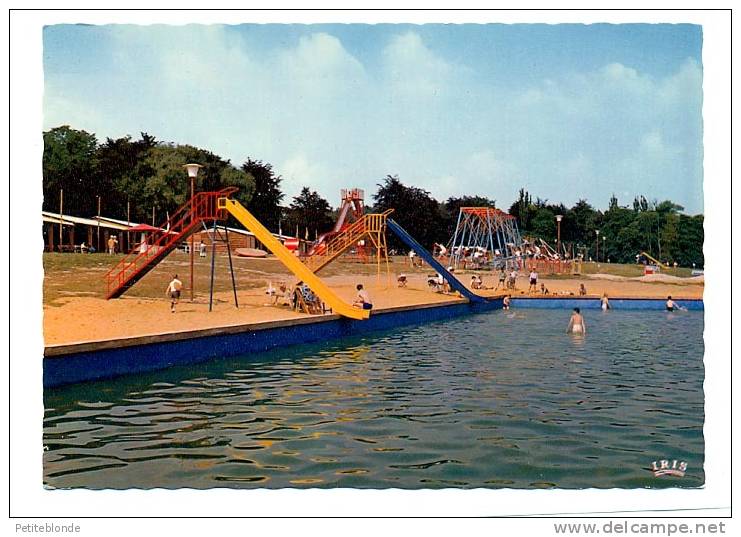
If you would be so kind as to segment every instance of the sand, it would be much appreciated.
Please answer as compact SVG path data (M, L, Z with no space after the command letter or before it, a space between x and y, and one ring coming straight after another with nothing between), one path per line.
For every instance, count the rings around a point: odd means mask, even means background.
M186 298L177 306L175 314L170 312L168 299L125 297L110 301L95 297L75 296L62 299L62 305L44 306L44 334L46 346L104 340L288 319L307 316L292 311L287 307L269 305L270 301L262 288L238 291L239 309L235 308L231 291L216 293L213 311L208 312L208 295L199 294L192 303ZM561 295L578 294L579 283L584 283L590 296L597 297L605 293L612 297L647 297L664 298L670 294L675 298L702 298L703 284L695 282L662 283L641 281L641 278L615 280L586 277L565 279L544 277L540 279L552 294ZM355 283L363 282L370 294L376 308L416 305L457 300L456 296L433 292L427 285L425 274L408 274L408 285L404 288L397 287L396 282L372 276L340 275L325 278L326 282L342 297L351 302L355 294ZM513 296L523 295L528 286L524 276L518 280L518 289ZM484 275L484 286L496 286L496 275ZM502 294L500 290L481 290L480 294L490 296ZM460 275L461 280L468 284L471 275Z

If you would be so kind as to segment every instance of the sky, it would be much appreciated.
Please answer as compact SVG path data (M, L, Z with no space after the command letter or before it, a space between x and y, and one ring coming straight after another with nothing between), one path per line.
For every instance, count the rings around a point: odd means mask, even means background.
M688 24L422 24L241 25L53 25L44 27L44 130L63 125L95 133L100 140L147 132L161 141L190 144L210 150L238 166L249 157L270 163L283 178L286 205L306 185L337 207L340 188L365 188L367 200L386 175L398 175L404 184L424 188L441 202L451 196L480 195L495 199L498 207L508 208L523 187L533 196L570 206L581 198L604 210L615 193L621 205L630 205L637 194L652 200L672 199L690 214L703 213L702 27Z

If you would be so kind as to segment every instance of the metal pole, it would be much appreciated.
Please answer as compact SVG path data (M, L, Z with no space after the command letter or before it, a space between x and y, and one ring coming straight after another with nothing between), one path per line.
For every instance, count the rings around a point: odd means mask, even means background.
M599 234L597 234L597 239L596 252L596 256L595 261L598 262L599 262Z
M60 207L59 211L60 213L59 236L59 244L60 248L64 243L63 236L63 189L60 189ZM61 247L60 250L61 252Z
M228 228L224 222L224 225L227 250L230 268L231 277L232 281L234 297L235 301L235 307L239 308L238 303L235 278L234 274L232 261L231 250L229 241Z
M213 295L214 279L215 265L216 243L216 220L214 220L213 225L213 230L211 238L212 242L212 256L211 263L210 286L209 312L212 311Z
M192 303L194 300L194 235L191 233L190 240L190 299ZM195 178L191 176L191 221L191 225L194 221L195 217L194 202L194 198Z
M96 249L99 254L101 252L100 245L100 228L101 206L101 197L97 195L97 213L98 219L97 226L97 230Z
M130 201L127 197L127 225L130 229L130 223L131 225L130 218ZM126 250L128 251L130 247L130 231L127 230L127 233L126 238L127 236L126 245Z

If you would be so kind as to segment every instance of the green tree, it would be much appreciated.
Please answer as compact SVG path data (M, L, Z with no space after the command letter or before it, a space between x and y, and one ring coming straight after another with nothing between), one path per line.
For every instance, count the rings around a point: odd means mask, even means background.
M147 218L153 208L158 214L172 213L190 198L190 181L183 166L188 163L197 163L203 166L198 175L195 185L196 192L217 191L229 186L234 186L239 188L234 197L243 203L249 203L253 189L252 177L231 165L230 162L206 150L187 145L159 144L149 151L144 165L153 171L149 177L139 177L128 193L133 213L138 219ZM157 218L159 222L165 218Z
M293 198L293 201L287 211L287 219L288 230L299 229L299 234L302 238L307 229L311 240L318 234L328 231L333 227L332 210L328 202L315 191L311 191L308 187L303 187L299 195Z
M97 213L97 196L106 191L109 186L101 182L95 172L95 155L97 148L97 140L94 134L73 129L68 126L60 126L43 133L44 148L42 160L43 186L43 210L59 212L60 189L64 191L64 213L82 216L90 216Z
M127 215L127 203L130 199L138 200L142 198L145 182L153 175L154 171L148 159L150 152L157 144L155 138L141 132L141 139L134 141L128 136L117 139L107 138L105 143L101 144L96 153L96 172L100 182L108 187L101 195L102 213L108 216L125 219ZM142 216L135 211L132 220L137 221L141 220Z
M271 231L277 232L282 213L281 205L284 195L281 190L282 177L274 172L271 164L249 158L242 165L241 170L251 176L254 181L254 188L252 196L246 206L259 221Z
M520 231L524 233L531 230L532 221L535 216L537 209L533 203L532 198L528 192L523 188L519 189L518 200L513 203L509 210L509 214L517 218L519 225Z
M429 192L419 188L406 186L399 180L398 176L387 175L382 184L378 184L378 190L373 196L375 203L374 212L382 212L388 209L396 210L391 217L409 232L417 241L430 250L435 242L447 242L448 237L445 227L445 218L441 211L439 203L431 197ZM389 248L405 249L406 247L397 237L389 235Z

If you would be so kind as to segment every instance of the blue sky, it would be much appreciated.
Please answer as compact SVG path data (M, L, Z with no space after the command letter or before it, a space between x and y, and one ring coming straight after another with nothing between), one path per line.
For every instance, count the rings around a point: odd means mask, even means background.
M588 25L492 24L268 25L221 26L54 25L44 28L44 130L64 124L96 133L99 140L147 131L161 140L192 144L211 150L239 166L248 156L270 162L283 177L288 202L306 184L337 206L340 188L363 187L370 195L386 174L398 174L403 182L429 190L439 201L455 195L478 194L496 199L498 207L509 207L521 186L542 198L570 205L582 197L604 210L613 192L627 206L635 195L681 203L689 214L702 213L702 35L700 26L660 24Z

